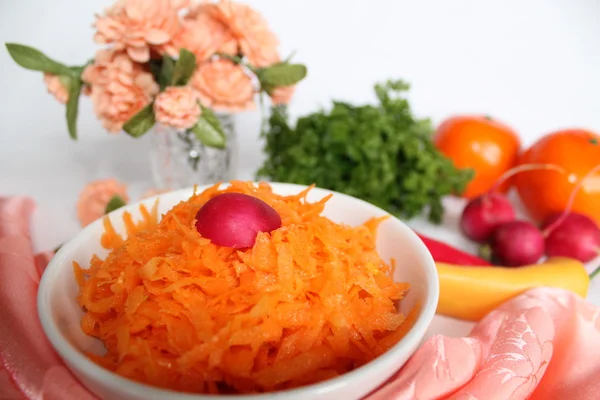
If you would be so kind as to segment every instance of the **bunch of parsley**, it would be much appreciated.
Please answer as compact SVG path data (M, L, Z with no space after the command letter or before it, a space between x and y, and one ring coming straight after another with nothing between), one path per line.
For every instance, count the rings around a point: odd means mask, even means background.
M459 170L436 149L431 139L433 131L430 121L416 119L411 110L408 101L400 95L409 89L408 85L400 80L374 85L379 104L358 106L342 102L334 102L330 112L320 111L298 118L295 128L289 125L287 115L280 109L274 108L268 122L268 126L263 134L266 141L265 151L267 158L257 175L261 179L310 185L314 183L319 187L336 191L360 198L378 206L399 217L411 218L426 211L430 221L440 223L444 212L441 200L444 195L461 193L473 176L472 170Z

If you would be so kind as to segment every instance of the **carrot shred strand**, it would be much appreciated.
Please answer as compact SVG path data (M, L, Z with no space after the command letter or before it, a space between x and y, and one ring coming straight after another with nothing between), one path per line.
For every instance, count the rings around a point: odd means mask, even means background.
M77 300L84 313L81 323L82 332L102 340L106 349L105 355L88 355L94 362L125 377L155 386L193 393L260 393L292 388L333 378L363 365L387 350L401 339L414 321L415 313L401 314L396 307L409 289L408 283L393 282L396 261L384 262L375 250L377 228L387 217L375 218L355 227L335 223L321 215L329 196L312 204L306 200L312 186L295 195L283 196L274 194L269 184L234 181L223 189L217 184L176 205L159 219L157 202L151 210L141 206L139 222L128 212L123 213L126 237L118 235L109 218L105 218L101 243L109 252L105 259L93 256L87 270L73 262L74 275L80 289ZM271 205L282 217L282 227L270 233L259 233L253 248L239 250L219 247L199 235L195 228L195 215L201 206L216 195L234 191L254 196Z

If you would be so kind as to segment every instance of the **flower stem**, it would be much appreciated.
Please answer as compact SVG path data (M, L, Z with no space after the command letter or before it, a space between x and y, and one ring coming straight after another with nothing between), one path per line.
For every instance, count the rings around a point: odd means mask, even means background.
M266 114L264 96L264 92L260 90L259 97L259 103L261 119L260 130L260 136L265 138L266 134L267 117Z
M295 56L296 52L296 50L294 50L294 52L293 50L287 58L286 58L284 62L287 63L291 62L292 58Z
M216 55L220 57L231 61L237 64L241 64L242 62L242 58L238 56L235 56L224 53L217 53Z
M231 55L224 53L216 53L217 56L221 58L229 60L235 63L236 64L241 65L245 67L249 70L256 75L257 73L257 69L251 65L247 63L246 64L241 56L237 56Z
M195 173L197 171L201 156L199 151L195 148L194 143L194 134L189 130L177 132L177 136L185 145L185 150L187 153L187 160L190 166Z

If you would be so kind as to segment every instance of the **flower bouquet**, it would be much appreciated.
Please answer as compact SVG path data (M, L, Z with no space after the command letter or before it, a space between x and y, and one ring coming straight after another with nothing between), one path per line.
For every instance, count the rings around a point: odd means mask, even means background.
M9 53L21 67L42 72L49 91L59 101L65 104L68 131L72 139L77 139L77 117L80 94L90 97L96 115L108 132L124 131L134 137L140 137L157 125L167 129L170 135L186 143L188 163L196 170L199 159L198 143L204 147L224 149L228 141L222 123L224 115L255 108L256 100L266 94L274 104L286 104L292 97L295 85L307 75L306 67L281 58L277 48L278 40L262 16L248 5L229 1L192 3L188 0L120 0L103 14L96 16L94 41L104 46L92 59L83 65L69 66L53 60L34 48L14 43L6 44Z

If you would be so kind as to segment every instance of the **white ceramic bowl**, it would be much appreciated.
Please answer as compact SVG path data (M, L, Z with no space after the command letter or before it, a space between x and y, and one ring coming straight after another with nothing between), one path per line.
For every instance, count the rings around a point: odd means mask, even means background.
M381 224L378 233L377 248L382 258L387 261L394 257L398 262L394 278L398 281L410 282L411 288L407 296L401 303L401 310L406 312L418 303L421 305L418 318L404 338L387 352L364 366L334 379L296 389L263 395L219 396L185 394L156 388L128 380L100 367L85 357L84 352L103 353L103 346L100 341L83 334L80 328L81 311L75 299L78 289L73 275L72 262L76 261L86 269L92 254L105 255L99 241L103 228L101 220L96 221L85 228L74 238L62 247L47 267L40 284L38 295L38 312L44 330L50 342L69 368L88 389L104 400L156 400L160 399L181 400L285 400L359 399L383 383L406 362L419 345L434 315L438 300L439 289L437 273L433 259L425 246L409 227L396 218L390 218ZM337 222L353 225L361 224L371 217L387 215L384 211L368 203L346 195L335 193L324 210L324 215ZM180 201L188 199L194 193L191 188L159 195L159 213L164 213ZM110 214L111 221L119 233L123 233L122 212L127 210L135 217L139 217L139 202L117 210ZM306 187L297 185L272 183L273 190L281 195L296 194ZM333 192L316 188L309 193L308 201L315 201ZM155 198L142 201L146 206L153 206Z

